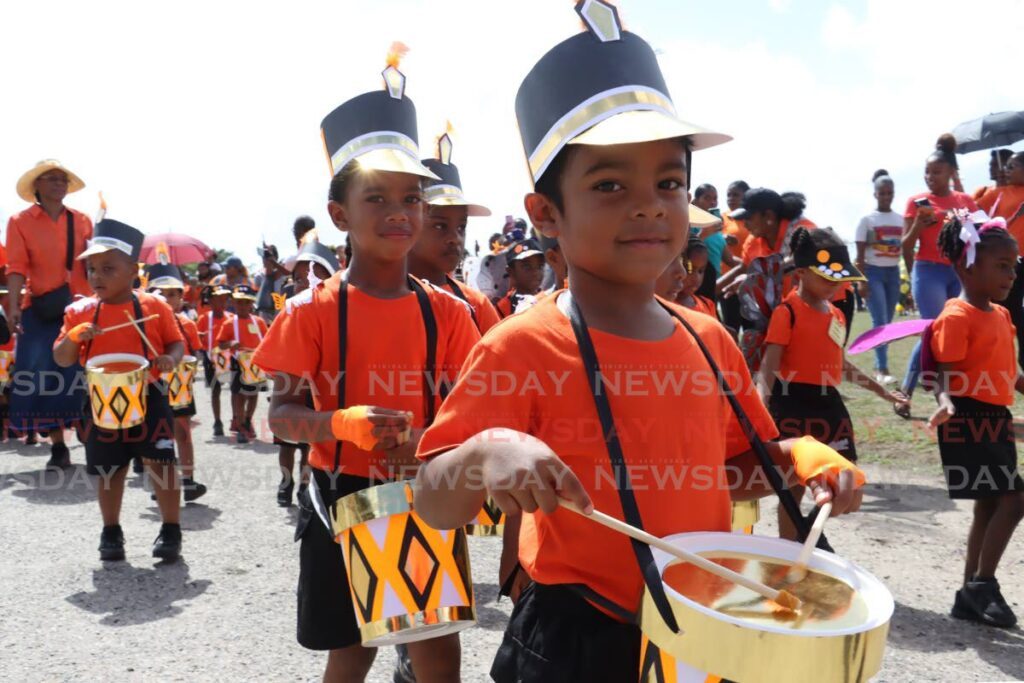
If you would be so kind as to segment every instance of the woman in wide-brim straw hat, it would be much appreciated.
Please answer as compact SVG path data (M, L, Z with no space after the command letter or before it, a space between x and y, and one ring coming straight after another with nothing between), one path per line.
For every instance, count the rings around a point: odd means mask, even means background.
M75 390L78 367L59 368L52 359L52 347L60 330L64 308L75 296L91 294L84 267L76 258L86 248L86 242L92 235L92 223L86 215L63 205L65 196L86 187L80 177L55 159L42 160L21 176L17 183L17 195L33 205L9 219L7 233L9 295L6 302L10 326L20 335L10 407L10 424L18 431L33 430L49 434L51 439L51 457L47 467L62 468L70 465L69 453L64 441L63 429L72 425L81 416L82 398ZM21 295L23 286L27 288L26 296Z

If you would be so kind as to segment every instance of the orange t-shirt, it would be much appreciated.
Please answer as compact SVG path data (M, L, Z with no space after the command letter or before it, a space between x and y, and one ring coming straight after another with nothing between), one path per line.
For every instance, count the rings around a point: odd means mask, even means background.
M778 374L783 381L822 386L837 386L841 383L844 354L845 324L843 316L839 309L829 303L829 313L813 309L795 290L785 297L783 304L774 309L764 343L784 346Z
M237 315L233 315L227 320L221 324L217 338L217 343L235 341L239 343L239 348L245 350L253 350L258 347L268 332L267 324L261 317L251 315L246 318L242 318Z
M101 303L93 296L75 301L65 309L64 322L54 346L60 344L72 328L81 323L93 323L104 328L127 322L126 312L133 318L137 318L131 301L120 304ZM143 292L136 292L144 318L156 314L158 318L140 323L158 355L164 354L168 346L176 342L184 342L173 312L169 305L160 298ZM154 359L151 351L144 344L135 326L128 326L98 335L90 342L80 344L80 362L83 366L89 358L105 354L124 353L146 356L150 362L153 377L160 375L152 365ZM97 305L99 312L97 319Z
M692 336L677 322L673 333L662 341L637 341L590 329L645 530L659 537L687 531L727 531L730 527L730 493L716 484L727 460L751 448ZM424 460L450 450L488 429L502 427L527 433L545 442L577 475L590 494L597 509L622 519L623 514L593 397L569 319L557 305L564 294L543 299L528 310L504 321L477 344L436 420L422 438L417 455ZM524 514L519 539L519 560L531 578L546 584L583 583L626 609L638 608L644 583L628 538L565 510ZM767 440L776 437L776 427L755 392L741 352L718 321L675 305L709 348L761 436Z
M459 287L474 310L475 319L481 335L485 333L501 320L494 306L486 296L480 291L459 282ZM450 284L446 284L441 288L457 296L454 290Z
M276 372L311 379L314 405L317 411L332 411L345 406L366 405L413 412L413 427L425 427L425 403L423 375L426 364L426 333L416 294L411 293L396 299L383 299L369 296L350 284L347 290L347 341L344 406L339 406L338 385L339 369L338 300L341 272L328 280L289 299L254 356L254 362L269 373ZM437 325L436 369L441 383L456 377L470 350L480 337L464 303L429 285L425 285ZM342 442L340 462L343 473L366 477L382 478L381 453L363 450L348 442ZM336 441L313 443L309 461L311 466L330 471L334 469ZM431 398L438 404L440 396Z
M220 317L215 317L211 309L201 316L197 322L200 338L203 343L200 348L205 348L208 354L212 354L217 342L220 333L220 329L222 325L233 317L232 314L226 312Z
M1020 255L1024 256L1024 186L1016 185L1007 185L1007 186L991 188L978 202L980 208L993 217L1002 217L1006 219L1008 230L1017 241Z
M176 318L179 324L179 330L182 334L185 342L185 354L195 356L199 350L203 348L200 340L199 333L196 323L187 316L181 313L177 313Z
M950 365L950 395L965 396L991 404L1009 406L1014 403L1014 389L1018 370L1014 345L1016 332L1007 309L994 304L989 311L983 311L958 298L947 301L942 312L932 324L931 352L936 362Z
M27 289L32 294L38 295L53 291L69 281L66 268L67 230L67 217L69 210L74 216L74 255L79 255L86 247L86 241L93 235L93 226L88 216L73 209L68 209L55 221L38 205L34 205L9 219L7 229L7 240L8 272L25 276ZM84 262L75 260L71 269L70 287L73 295L89 296L93 293L87 279ZM32 298L26 294L22 304L23 308L30 306Z
M512 299L515 294L515 290L510 290L507 294L496 302L495 307L496 311L501 319L508 317L514 313L512 306Z
M956 209L966 209L970 211L976 211L978 207L974 200L967 194L954 191L942 198L930 193L919 193L909 198L903 217L912 221L916 217L918 210L915 200L927 198L935 211L936 221L922 229L918 235L918 249L915 260L944 264L949 265L949 261L940 252L937 244L938 236L945 221L945 212Z
M718 319L715 303L706 297L694 294L693 298L695 306L691 309L712 317Z
M745 219L733 219L730 214L727 213L722 216L723 224L723 233L728 236L735 236L739 245L743 246L750 234L745 225Z

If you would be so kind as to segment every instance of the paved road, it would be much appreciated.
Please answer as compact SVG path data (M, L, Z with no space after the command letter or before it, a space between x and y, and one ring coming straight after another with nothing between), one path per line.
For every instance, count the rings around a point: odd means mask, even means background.
M319 678L324 657L299 648L294 639L297 548L291 540L296 510L276 507L276 448L266 442L242 446L211 436L211 420L204 406L196 431L198 478L211 486L208 496L183 510L184 560L174 565L156 565L148 552L160 525L155 506L135 479L127 490L122 522L127 539L128 562L103 567L96 551L101 525L92 485L81 466L85 453L77 444L71 448L76 467L62 476L43 472L48 446L0 445L0 677L12 681L309 681ZM998 681L1024 678L1024 636L1020 631L1002 632L953 621L946 616L960 571L962 545L970 519L968 507L949 503L935 478L908 477L909 486L873 488L862 516L829 525L833 545L886 581L899 602L881 681ZM481 626L463 634L465 681L484 681L511 605L495 602L498 540L473 538L470 545ZM1017 534L1002 572L1005 594L1024 617L1024 538ZM389 682L393 653L381 651L370 681ZM873 472L873 481L895 481L900 472ZM771 534L771 522L758 527Z

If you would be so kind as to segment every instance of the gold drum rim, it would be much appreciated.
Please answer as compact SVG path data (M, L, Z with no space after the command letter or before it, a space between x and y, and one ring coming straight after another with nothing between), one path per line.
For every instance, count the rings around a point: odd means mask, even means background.
M878 579L853 562L816 549L808 566L841 579L855 588L868 605L869 615L867 622L856 629L801 632L744 622L689 600L666 584L665 589L680 629L680 634L673 634L659 615L649 591L645 590L640 612L640 626L645 635L664 652L689 665L727 679L765 683L860 683L868 680L880 670L894 604L891 594ZM719 532L675 534L665 539L691 552L738 552L795 562L801 548L800 544L774 538ZM662 551L652 549L660 573L677 560Z

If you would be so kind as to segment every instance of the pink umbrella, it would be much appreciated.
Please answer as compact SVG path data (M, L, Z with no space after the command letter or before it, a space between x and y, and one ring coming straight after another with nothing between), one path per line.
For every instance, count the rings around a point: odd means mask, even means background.
M856 354L868 351L877 347L906 337L919 335L934 322L930 319L917 319L888 324L867 331L859 336L847 349L848 354Z
M147 235L144 241L140 256L141 261L148 264L161 263L161 254L166 262L176 265L206 261L214 256L214 250L200 240L191 236L177 233L165 233L156 235Z

